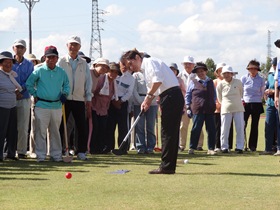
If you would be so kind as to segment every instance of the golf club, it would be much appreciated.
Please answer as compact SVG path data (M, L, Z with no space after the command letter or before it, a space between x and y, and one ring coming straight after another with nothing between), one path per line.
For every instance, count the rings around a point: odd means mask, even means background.
M159 128L158 121L158 113L157 111L156 118L156 147L154 149L155 152L161 152L161 150L163 149L159 148L158 144L158 140L159 136L158 135L159 130L158 126Z
M126 144L131 133L136 125L140 119L140 118L144 112L144 110L141 110L141 111L135 120L127 134L123 140L120 146L119 145L119 149L116 149L112 150L112 153L116 155L122 155L127 154L127 146Z
M73 157L69 156L68 140L67 134L66 119L65 106L66 105L62 104L62 108L63 122L64 129L65 149L65 156L63 158L63 162L68 162L66 163L72 162Z

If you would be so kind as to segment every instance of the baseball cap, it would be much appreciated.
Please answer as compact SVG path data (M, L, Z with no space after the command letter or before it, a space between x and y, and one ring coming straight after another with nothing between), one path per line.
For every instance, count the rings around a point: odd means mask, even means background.
M182 64L186 63L190 63L195 64L194 59L192 56L185 56L183 60Z
M235 74L235 72L233 72L233 70L231 66L227 65L226 65L222 67L222 73L221 71L222 75L224 73L230 73Z
M89 62L90 64L91 60L89 57L85 56L83 52L81 51L79 51L78 54L81 58L85 59L88 64Z
M58 58L58 52L56 47L54 46L47 46L46 48L45 46L45 51L44 56L48 57L49 56L57 56Z
M22 46L26 48L26 42L25 41L21 39L17 39L16 41L15 39L13 46Z
M76 36L70 36L67 42L68 43L79 43L77 44L81 45L81 41L80 37Z

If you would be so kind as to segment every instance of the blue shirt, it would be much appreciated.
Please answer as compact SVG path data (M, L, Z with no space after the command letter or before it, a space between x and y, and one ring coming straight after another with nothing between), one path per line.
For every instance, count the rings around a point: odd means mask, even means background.
M252 77L248 74L241 77L241 81L243 86L244 93L243 91L243 99L245 102L246 103L261 103L264 94L265 84L265 80L258 74L254 77Z
M49 69L45 63L42 65L37 67L27 80L26 84L27 88L31 95L47 100L52 101L57 101L55 102L48 102L40 100L34 106L47 109L57 109L61 108L61 102L59 101L61 94L68 95L70 90L68 77L65 71L61 68L57 66L53 70Z
M274 77L274 73L272 72L270 72L268 76L266 85L266 89L273 89L274 91L275 82ZM274 94L272 97L268 97L266 101L266 104L269 106L274 106Z
M23 99L30 98L30 94L28 92L26 88L26 82L28 78L33 71L34 70L34 66L32 62L24 58L23 57L23 61L21 63L17 63L16 61L15 65L14 63L12 69L17 73L18 77L15 78L18 83L22 86L23 90L21 93L24 96L20 99Z

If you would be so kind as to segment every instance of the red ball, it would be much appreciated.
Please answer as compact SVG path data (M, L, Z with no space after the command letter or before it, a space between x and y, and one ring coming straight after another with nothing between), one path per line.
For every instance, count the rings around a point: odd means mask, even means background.
M65 175L65 176L67 179L71 179L72 178L72 174L69 172L68 171Z

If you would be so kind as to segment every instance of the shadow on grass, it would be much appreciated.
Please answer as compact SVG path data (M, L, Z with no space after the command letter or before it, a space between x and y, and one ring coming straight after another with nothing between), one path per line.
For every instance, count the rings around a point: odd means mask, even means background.
M279 178L280 176L280 174L267 174L259 173L261 174L255 173L239 173L233 172L217 173L208 172L195 173L189 172L191 173L177 173L175 174L186 175L192 175L190 176L197 175L207 175L222 176L226 175L233 176L243 176L258 177L262 177Z

